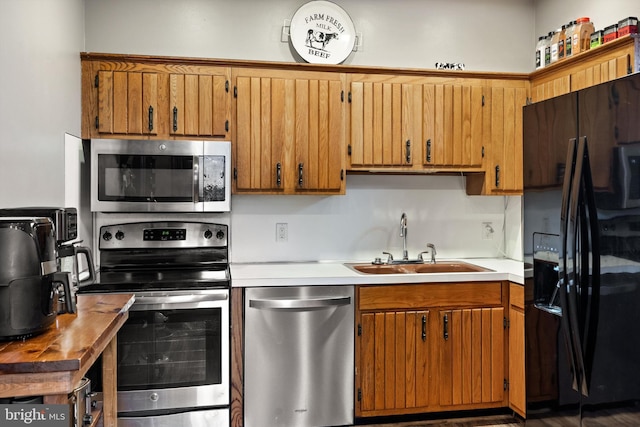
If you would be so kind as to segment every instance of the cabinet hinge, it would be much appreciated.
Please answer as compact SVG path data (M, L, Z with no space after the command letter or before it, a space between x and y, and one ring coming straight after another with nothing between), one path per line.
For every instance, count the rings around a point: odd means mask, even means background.
M234 98L237 98L238 95L237 90L237 86L234 86L234 90L233 94Z
M350 143L348 146L348 156L351 156L352 152L352 148Z
M344 181L344 169L341 169L340 176L341 181Z
M341 102L344 102L344 90L342 90L341 93Z
M352 94L350 91L348 94L348 103L351 103L352 101Z
M236 180L237 180L238 174L237 168L234 167L233 174L233 179Z
M482 105L484 108L485 104L485 97L486 96L482 95Z
M99 77L97 73L95 76L94 83L94 87L98 88L99 86Z
M226 120L225 123L225 131L228 132L229 130L229 120Z
M99 118L97 115L95 118L95 128L98 129L99 129Z
M486 157L485 156L485 148L486 147L482 146L481 153L482 158Z
M510 327L510 320L505 317L503 319L503 328L506 329Z
M362 392L360 388L359 387L357 394L357 400L360 402L362 399Z
M362 325L360 324L358 324L357 329L357 334L358 336L362 336Z
M506 379L504 379L503 386L504 391L510 390L509 389L509 381Z
M228 80L226 80L225 83L225 91L228 93L230 89L230 85Z

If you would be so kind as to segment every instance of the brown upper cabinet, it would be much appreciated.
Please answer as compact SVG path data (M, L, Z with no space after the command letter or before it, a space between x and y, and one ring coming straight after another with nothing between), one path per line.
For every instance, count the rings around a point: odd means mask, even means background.
M498 195L521 194L523 190L522 169L523 156L522 109L526 104L528 92L527 81L497 79L490 81L486 99L490 113L488 137L490 142L486 146L486 170L484 178L484 187L481 194Z
M158 73L101 70L96 73L95 85L97 92L97 112L95 126L97 133L104 135L120 134L141 135L158 135L157 123L158 111Z
M231 98L230 93L230 68L224 67L206 67L206 74L184 73L170 73L169 78L169 94L170 134L177 136L193 136L228 139L230 127L230 119L229 115Z
M82 137L86 139L97 138L166 139L180 139L197 138L229 140L231 122L230 67L205 65L198 60L167 58L155 58L105 54L82 54Z
M413 171L481 168L483 147L483 91L484 83L483 79L365 74L351 74L349 100L350 104L349 139L348 147L350 170L371 170L388 168Z
M239 68L233 71L235 106L235 120L237 124L233 140L234 193L283 194L345 194L345 149L344 126L345 108L344 77L341 73Z
M466 192L471 195L518 195L523 189L522 140L523 123L522 108L527 102L535 102L610 80L640 69L638 36L626 36L530 74L462 72L334 65L301 64L86 53L82 54L82 138L185 139L232 140L234 169L234 192L252 194L345 194L345 172L452 173L466 175Z

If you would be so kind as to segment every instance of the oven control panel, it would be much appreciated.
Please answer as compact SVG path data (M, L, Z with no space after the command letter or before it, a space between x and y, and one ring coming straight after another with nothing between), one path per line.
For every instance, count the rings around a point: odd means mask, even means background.
M224 224L196 222L163 221L161 222L141 222L109 225L100 227L99 246L100 250L119 249L150 248L195 248L228 247L228 226Z

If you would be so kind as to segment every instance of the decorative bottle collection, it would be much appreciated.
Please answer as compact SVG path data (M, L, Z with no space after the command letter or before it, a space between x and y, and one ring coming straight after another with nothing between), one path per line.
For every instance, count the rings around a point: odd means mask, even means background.
M606 43L626 35L638 33L638 17L628 17L615 24L607 26L602 30L596 30L589 17L580 17L563 25L555 31L551 31L545 36L540 36L537 41L535 49L535 68L540 69Z

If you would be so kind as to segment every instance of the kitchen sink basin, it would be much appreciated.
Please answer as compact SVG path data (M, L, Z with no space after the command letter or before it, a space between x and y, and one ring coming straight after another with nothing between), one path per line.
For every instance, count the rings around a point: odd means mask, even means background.
M446 261L433 264L428 263L386 264L345 264L349 267L360 273L367 274L418 274L441 273L456 273L493 271L488 269L464 262L447 262Z

